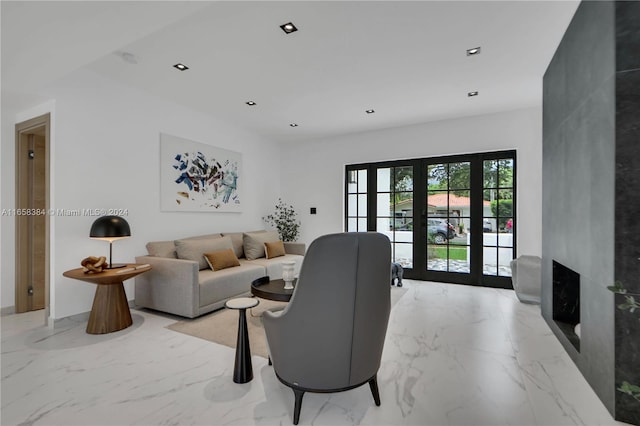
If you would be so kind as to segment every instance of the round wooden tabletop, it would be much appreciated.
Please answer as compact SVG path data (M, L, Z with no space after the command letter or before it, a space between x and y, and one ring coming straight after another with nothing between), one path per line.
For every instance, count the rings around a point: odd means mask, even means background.
M141 273L149 271L152 267L150 265L134 264L127 264L125 267L112 269L107 269L97 273L85 273L82 268L78 268L66 271L62 275L66 277L96 284L106 285L111 284L118 284L128 279L132 278Z
M281 279L269 280L269 277L263 277L253 281L251 285L251 292L254 296L270 300L287 302L291 299L294 289L284 289L285 282ZM297 281L297 279L294 279L294 286Z

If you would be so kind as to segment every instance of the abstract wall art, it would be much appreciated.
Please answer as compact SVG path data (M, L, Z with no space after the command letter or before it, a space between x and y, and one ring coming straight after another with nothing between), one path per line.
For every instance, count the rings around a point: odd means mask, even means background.
M242 157L240 153L166 134L160 133L160 147L161 211L240 212L241 210L241 200L240 193Z

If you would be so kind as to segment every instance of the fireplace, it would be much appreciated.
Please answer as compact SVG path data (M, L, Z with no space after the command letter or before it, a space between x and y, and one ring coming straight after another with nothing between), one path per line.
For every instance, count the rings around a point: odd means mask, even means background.
M580 338L576 333L576 327L580 322L580 275L576 272L554 260L553 263L553 296L552 315L555 322L565 335L578 351L580 351Z

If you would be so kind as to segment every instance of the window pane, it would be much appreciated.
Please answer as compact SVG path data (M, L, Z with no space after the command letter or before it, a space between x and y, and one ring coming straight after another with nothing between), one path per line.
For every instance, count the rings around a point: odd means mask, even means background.
M429 191L427 197L428 211L428 215L431 216L438 214L447 214L448 208L448 193L441 191Z
M358 182L358 192L362 193L366 193L367 191L367 171L368 170L364 169L362 170L358 170L358 178L357 176Z
M448 189L448 164L434 164L428 166L427 170L428 176L428 190L444 190Z
M512 220L508 218L505 229L501 230L499 234L498 235L498 245L502 247L513 247L513 234L508 228L510 223L512 223Z
M460 273L470 273L470 262L465 259L461 260L453 259L450 258L448 262L448 270L449 272Z
M466 189L470 189L470 162L462 162L460 163L449 163L449 190Z
M378 216L393 216L393 206L391 202L391 193L377 193L377 206L376 210Z
M387 192L391 191L391 168L378 168L377 171L377 192Z
M413 268L413 244L408 244L396 243L393 245L394 251L394 262L399 263L405 268Z
M358 188L357 187L357 183L353 182L354 183L349 182L348 185L348 193L356 193Z
M504 188L509 188L513 186L513 159L506 159L504 160L499 160L499 187Z
M486 246L497 246L498 238L497 236L498 234L494 232L484 232L483 235L483 245Z
M367 195L365 194L361 194L357 196L358 198L358 216L366 216L367 214Z
M413 191L413 167L409 166L407 167L395 167L395 192L409 191Z
M413 230L413 199L408 199L395 204L394 223L395 228L398 230L410 231Z
M351 170L347 171L347 176L348 184L357 184L357 170Z
M394 240L397 242L401 242L412 243L413 241L413 232L408 230L396 230L398 229L397 227L394 233Z
M497 247L488 247L484 246L483 249L483 271L484 275L488 275L495 276L497 275Z
M355 216L358 214L357 209L357 195L353 194L349 194L348 197L348 206L347 215L350 216Z
M464 236L466 237L466 241L465 244L470 244L469 236L471 219L470 217L461 217L459 220L458 227L456 231L459 235Z
M512 274L510 263L513 257L513 250L510 248L499 248L498 251L499 256L498 257L498 275L502 276L506 276L510 277Z
M483 162L483 188L498 188L498 173L497 175L498 167L498 160L487 160Z
M357 229L358 232L367 232L367 218L365 217L363 218L358 218L358 222Z
M447 256L447 246L440 246L433 244L427 244L427 269L435 271L446 271L448 267Z
M347 232L356 232L358 231L357 226L357 219L355 218L348 218L347 221Z
M392 241L393 239L393 234L388 231L393 231L393 227L392 222L390 217L378 217L376 220L376 231L382 233L383 233L388 236Z

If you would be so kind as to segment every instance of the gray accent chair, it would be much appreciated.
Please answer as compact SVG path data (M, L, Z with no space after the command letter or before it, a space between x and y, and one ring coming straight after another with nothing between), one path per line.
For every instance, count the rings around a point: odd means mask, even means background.
M262 318L275 374L281 382L293 390L295 399L293 424L298 424L304 392L335 392L348 390L368 383L376 405L381 405L376 377L380 364L390 311L390 297L391 249L389 239L380 233L344 233L323 236L313 241L306 254L292 298L284 310L277 312L266 311Z

